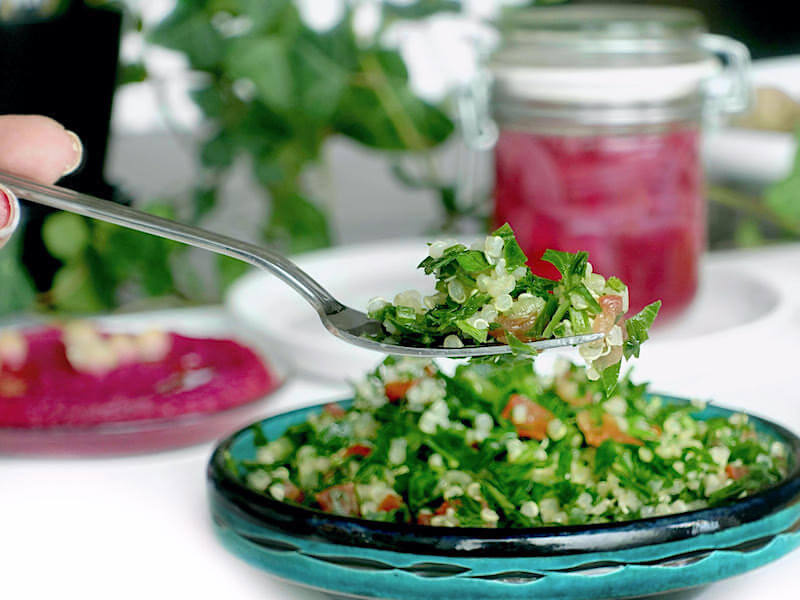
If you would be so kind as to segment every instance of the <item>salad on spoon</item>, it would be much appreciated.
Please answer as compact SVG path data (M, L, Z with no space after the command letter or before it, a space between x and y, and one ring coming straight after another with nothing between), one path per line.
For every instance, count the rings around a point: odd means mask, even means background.
M607 387L613 387L619 377L621 360L637 356L661 305L660 300L650 304L635 316L625 320L629 302L628 288L621 280L594 272L586 252L571 253L547 249L542 258L555 266L561 274L561 280L553 280L533 274L510 226L506 224L470 247L452 240L440 240L429 244L428 256L417 266L436 279L433 293L423 296L419 291L409 290L398 293L391 302L382 298L373 298L367 305L368 316L381 323L383 329L373 338L382 343L426 347L438 346L456 349L506 345L505 352L528 354L536 353L535 344L551 339L560 340L584 336L593 336L579 346L579 352L587 364L587 376L593 380L602 379Z

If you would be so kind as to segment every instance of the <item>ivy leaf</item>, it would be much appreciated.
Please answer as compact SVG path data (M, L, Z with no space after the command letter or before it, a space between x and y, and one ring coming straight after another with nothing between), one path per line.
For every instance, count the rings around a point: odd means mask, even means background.
M253 82L257 97L270 107L279 111L287 111L292 107L293 91L292 78L286 41L282 37L272 36L263 37L247 37L239 39L232 43L225 56L224 63L229 75L234 78L244 78Z
M176 251L184 250L185 246L175 242L117 226L103 223L98 225L94 242L84 259L90 267L98 288L98 293L110 294L108 301L112 307L116 302L115 293L122 284L130 282L138 283L149 296L163 296L173 293L176 288L170 263L170 259ZM147 212L166 218L174 218L174 210L170 207L159 203L144 207Z
M235 142L229 132L223 129L219 131L214 135L203 143L200 152L201 163L206 167L210 168L223 169L232 165L235 156L236 148Z
M66 212L60 212L50 215L44 222L41 235L46 248L51 255L65 262L77 257L89 246L90 236L90 231L85 219L75 214Z
M271 213L266 233L267 239L286 247L289 253L298 253L330 245L331 238L326 215L318 206L299 194L294 193L284 197L273 198L273 209Z
M217 271L219 279L219 283L221 291L225 291L239 278L247 272L249 268L248 264L236 259L222 255L217 255L216 259L217 265Z
M0 314L6 314L20 311L30 308L35 299L35 289L28 275L20 261L21 235L16 235L0 251L0 302Z
M273 29L278 28L283 24L293 24L299 18L291 0L270 0L266 2L263 0L236 0L234 4L239 10L251 20L253 29Z
M461 3L456 0L424 0L411 3L387 3L383 6L384 18L420 19L445 12L458 12L461 8Z
M148 73L145 65L141 62L136 62L134 63L121 63L118 65L117 80L117 85L119 86L146 81L148 77Z
M798 149L795 155L793 167L789 175L782 181L772 184L765 192L764 200L766 205L783 218L789 221L800 222L800 129L795 137L797 137L798 141Z
M291 47L290 60L295 89L297 93L297 110L303 120L310 119L325 122L337 109L352 72L357 66L357 50L350 26L346 23L325 34L311 34L305 31L295 39Z
M214 84L192 90L190 96L194 102L203 112L206 117L213 119L220 119L224 114L226 103L223 98L223 94L218 84Z
M626 359L639 356L641 344L645 342L648 338L648 330L653 323L657 315L662 303L658 300L646 306L636 315L626 320L625 324L628 335L628 339L624 342L623 351Z
M192 197L193 205L193 220L197 222L212 211L216 205L217 197L217 189L214 187L199 187L194 190Z
M55 274L52 287L49 293L52 304L61 311L72 312L97 312L105 310L109 307L97 294L91 273L85 262L74 262L61 267Z
M224 43L221 36L211 23L210 17L198 9L196 0L179 0L174 10L150 33L149 40L155 44L185 53L192 65L198 69L208 69L213 67L221 61L224 51Z
M335 130L365 145L386 150L424 150L443 142L453 131L453 122L437 108L419 99L409 88L404 64L397 53L388 51L369 53L362 60L363 69L354 83L344 93L339 107L333 117L333 125Z

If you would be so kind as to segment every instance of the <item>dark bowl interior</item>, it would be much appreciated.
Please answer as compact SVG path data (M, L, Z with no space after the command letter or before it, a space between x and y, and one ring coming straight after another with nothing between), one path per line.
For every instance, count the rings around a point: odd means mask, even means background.
M333 515L279 501L251 489L232 476L225 467L224 454L229 451L238 458L253 458L253 431L246 427L221 442L211 457L207 473L213 502L221 503L255 525L272 528L303 539L417 554L459 556L551 556L602 551L615 551L639 546L683 540L701 534L712 533L756 521L800 500L800 438L782 426L762 418L750 416L758 431L770 434L788 445L790 453L790 471L781 482L751 496L714 507L666 516L611 523L527 528L450 528L401 523L389 523ZM281 414L262 421L262 426L269 440L277 437L289 426L322 409L322 404ZM733 411L710 405L696 416L701 419L731 415ZM688 403L686 399L657 395L668 403Z

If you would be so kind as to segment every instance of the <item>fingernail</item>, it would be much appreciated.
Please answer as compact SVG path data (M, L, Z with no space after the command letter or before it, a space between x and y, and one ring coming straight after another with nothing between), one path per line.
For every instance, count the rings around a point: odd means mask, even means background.
M19 208L17 199L13 192L4 186L0 184L0 248L4 245L18 225L19 221Z
M74 153L74 161L67 165L67 166L61 175L66 175L73 172L81 165L83 158L83 146L81 141L77 134L67 129L66 132L70 137L72 141L72 146Z

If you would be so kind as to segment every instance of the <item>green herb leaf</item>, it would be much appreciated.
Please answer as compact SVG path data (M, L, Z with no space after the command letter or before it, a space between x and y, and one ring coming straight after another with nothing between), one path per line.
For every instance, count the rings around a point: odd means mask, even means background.
M606 397L606 398L610 398L617 386L621 365L621 361L609 366L600 373L601 380Z
M571 253L547 249L542 256L542 260L553 264L561 274L563 279L568 282L571 282L572 276L577 275L581 277L584 275L588 256L586 252Z
M233 78L245 78L254 84L257 96L268 106L276 110L285 111L291 107L294 92L287 42L284 38L276 36L264 36L260 37L244 37L234 41L228 49L224 60L227 70Z
M460 319L455 322L456 325L463 334L473 339L476 343L481 344L485 343L487 339L487 331L485 330L478 329L468 323L466 320Z
M606 285L613 290L617 292L624 292L626 286L621 280L614 276L610 276L606 281Z
M489 268L489 264L486 260L483 252L474 250L469 250L457 255L456 259L459 265L468 273L478 273Z
M532 348L518 339L513 333L506 331L506 336L507 342L513 354L518 355L526 355L535 356L539 352Z
M570 293L579 295L586 303L589 309L594 313L598 313L602 312L602 307L583 283L580 283L571 288Z
M659 300L648 305L644 308L636 315L630 318L625 322L628 338L624 343L623 350L625 358L629 359L633 356L637 357L639 356L641 344L645 342L648 338L648 330L653 323L661 306L661 301Z

